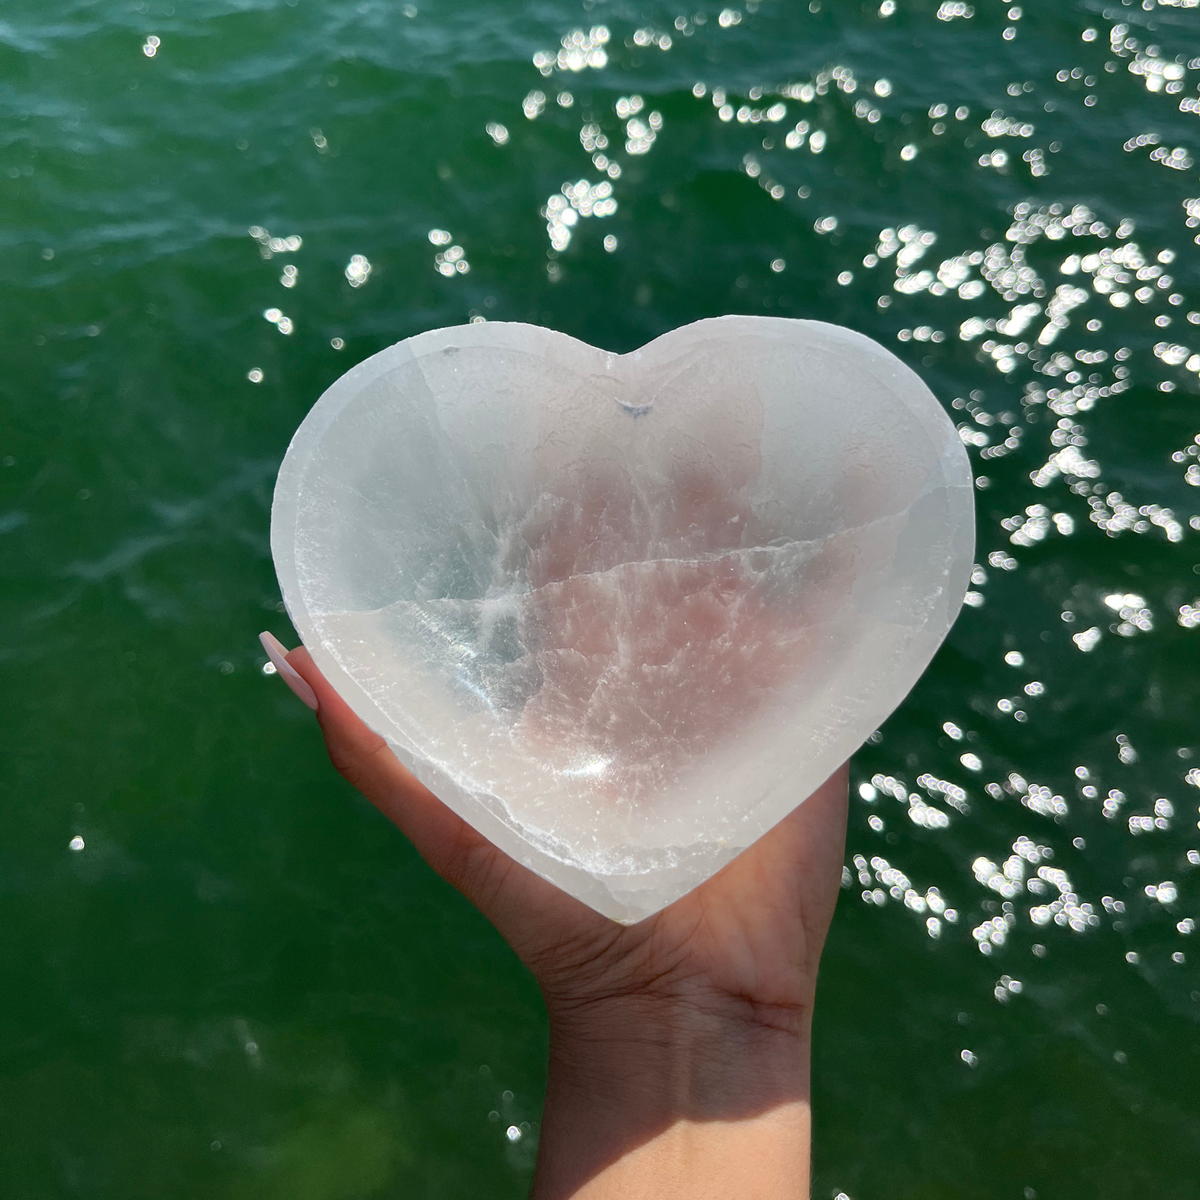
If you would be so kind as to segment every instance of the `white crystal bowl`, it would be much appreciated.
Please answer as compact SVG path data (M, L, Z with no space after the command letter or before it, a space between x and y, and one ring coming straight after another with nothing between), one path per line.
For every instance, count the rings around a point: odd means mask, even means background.
M971 471L959 436L931 392L911 370L871 339L828 323L728 316L680 328L627 355L610 354L541 327L495 322L433 331L386 349L353 368L326 391L297 430L279 472L272 513L271 546L288 614L320 669L352 708L445 803L511 856L602 913L626 923L644 918L700 884L807 798L903 700L949 630L969 583L974 531Z

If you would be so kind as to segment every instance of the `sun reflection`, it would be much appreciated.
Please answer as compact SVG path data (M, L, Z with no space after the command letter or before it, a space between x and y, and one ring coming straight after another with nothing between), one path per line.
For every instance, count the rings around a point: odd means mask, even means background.
M625 250L606 270L648 261L637 239L647 196L680 213L680 188L666 185L681 153L700 157L777 215L755 264L738 264L728 279L739 304L783 313L800 287L813 288L836 321L866 312L900 355L929 369L977 470L980 548L965 600L962 641L981 675L959 708L944 703L927 731L939 754L907 749L886 765L887 741L874 740L853 793L860 811L843 880L877 916L909 914L943 954L972 946L993 962L979 986L1002 1005L1028 994L1029 982L995 970L1015 944L1040 961L1058 937L1091 937L1102 923L1129 937L1169 910L1171 937L1193 934L1186 871L1200 866L1200 849L1152 858L1196 826L1200 769L1150 753L1141 723L1055 757L1059 711L1125 679L1152 679L1154 655L1178 655L1200 627L1193 538L1200 528L1200 435L1187 407L1200 391L1200 297L1192 294L1186 256L1200 240L1200 196L1188 197L1196 153L1185 124L1200 116L1200 60L1181 53L1174 30L1148 37L1141 16L1078 19L1077 37L1091 64L1010 59L1010 76L962 88L944 74L918 95L895 63L830 61L771 80L724 71L720 52L758 27L756 5L711 12L566 28L555 48L538 50L498 112L535 123L516 139L506 124L474 118L500 154L483 156L509 176L566 180L526 217L545 222L543 279L564 280L570 256ZM1006 5L993 25L977 4L946 0L919 18L941 38L989 37L996 52L1030 34L1021 7ZM1162 472L1146 465L1111 429L1134 412L1176 423ZM863 164L882 180L939 181L962 191L961 206L923 211L894 186L862 204ZM446 280L469 274L467 251L485 232L447 214L456 231L429 229L435 271ZM1165 195L1163 220L1125 210L1104 191L1105 163L1142 172L1147 192ZM1156 867L1128 867L1131 884L1097 880L1088 858L1106 838L1135 839ZM305 299L294 258L304 242L250 227L262 259L289 256L270 279ZM955 859L944 880L915 885L900 866L912 844L941 843ZM1041 629L1020 623L1017 589L1045 596L1049 616ZM683 218L653 245L664 263L688 247ZM598 777L610 767L605 755L581 753L562 773ZM621 229L588 241L587 222L621 213ZM374 276L363 253L343 268L352 288ZM1160 721L1177 719L1180 698L1155 695ZM262 314L284 335L297 327L274 306ZM883 0L868 25L898 16L895 0ZM654 279L637 279L639 304L659 294ZM1119 111L1119 135L1088 112ZM1092 185L1071 184L1083 155ZM483 320L492 296L459 318ZM879 839L889 858L859 851ZM469 283L494 268L482 258Z

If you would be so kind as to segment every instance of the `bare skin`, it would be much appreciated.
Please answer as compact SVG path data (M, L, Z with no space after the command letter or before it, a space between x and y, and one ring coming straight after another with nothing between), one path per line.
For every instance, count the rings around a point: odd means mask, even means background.
M717 875L663 911L631 927L614 924L514 862L443 805L399 763L386 744L353 714L300 647L287 660L315 692L318 718L333 765L408 837L429 865L468 898L500 931L540 984L550 1017L550 1065L533 1200L707 1200L767 1200L808 1196L810 1139L809 1075L810 1035L818 963L839 890L847 808L846 771L837 772L806 802Z

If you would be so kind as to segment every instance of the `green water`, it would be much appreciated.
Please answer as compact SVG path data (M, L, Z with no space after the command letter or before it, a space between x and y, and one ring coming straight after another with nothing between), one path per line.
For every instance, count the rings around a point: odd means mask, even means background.
M823 966L814 1066L816 1195L868 1200L1200 1196L1200 934L1183 933L1200 913L1198 712L1200 549L1196 458L1200 281L1186 201L1198 194L1200 13L1178 6L1077 3L939 5L770 1L729 10L605 3L391 0L7 0L0 10L0 665L0 1131L0 1195L12 1199L519 1197L529 1187L541 1098L546 1025L534 985L498 938L329 767L309 713L261 669L260 628L289 639L267 546L272 477L292 431L323 388L356 361L405 336L478 317L537 321L619 351L700 316L738 312L824 317L879 337L921 372L967 431L981 488L977 593L922 683L855 763L846 884ZM542 210L565 183L606 178L579 140L587 123L607 137L616 213L581 217L553 255ZM605 65L539 74L532 57L603 24ZM1035 888L994 878L1022 837L1054 852ZM264 259L250 226L303 244ZM930 936L929 887L959 914ZM632 118L657 135L645 154L625 149ZM443 277L434 261L453 244L471 269ZM361 287L344 273L356 253L373 268ZM1055 294L1059 333L1038 345ZM905 799L918 792L949 824ZM619 99L645 102L621 121Z

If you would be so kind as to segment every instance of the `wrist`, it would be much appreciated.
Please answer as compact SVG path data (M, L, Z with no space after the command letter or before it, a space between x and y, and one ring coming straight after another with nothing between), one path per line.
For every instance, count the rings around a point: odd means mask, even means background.
M811 1009L769 1008L736 997L692 996L620 996L550 1008L550 1074L565 1086L584 1088L593 1103L613 1102L627 1108L635 1098L640 1107L687 1119L704 1119L720 1110L762 1108L784 1098L807 1097L810 1050Z
M620 1196L625 1200L670 1200L734 1194L770 1197L805 1193L808 1169L810 1012L765 1013L725 999L682 1000L626 996L551 1011L549 1075L535 1195L540 1200ZM763 1185L751 1186L748 1171Z

